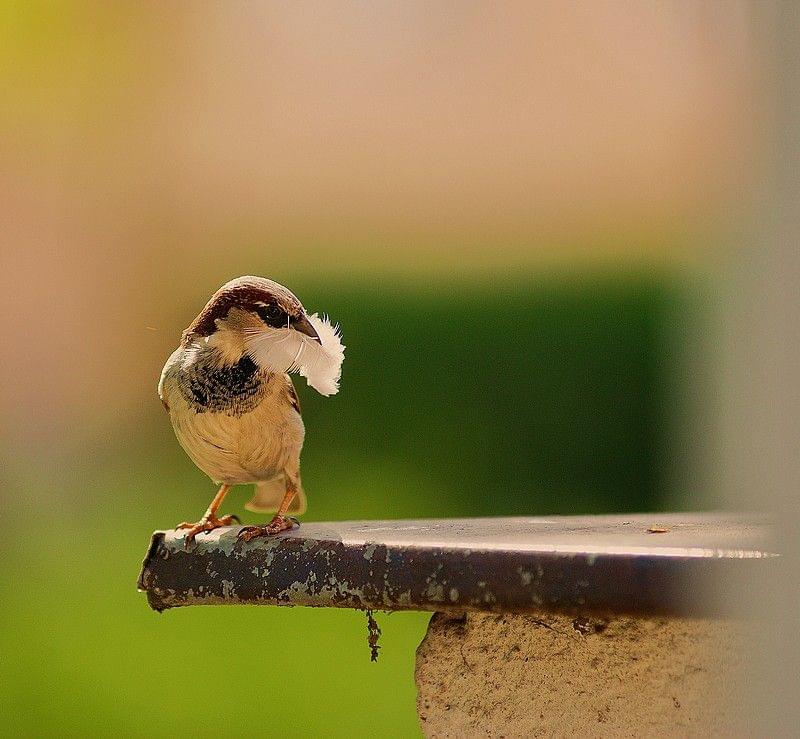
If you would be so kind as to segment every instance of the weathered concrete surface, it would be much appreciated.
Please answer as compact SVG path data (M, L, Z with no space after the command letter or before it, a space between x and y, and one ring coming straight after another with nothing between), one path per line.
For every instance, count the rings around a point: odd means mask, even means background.
M707 615L715 601L696 597L735 572L751 571L768 578L777 558L769 543L770 527L757 517L727 514L670 514L564 517L537 517L311 523L281 535L245 542L237 539L238 527L226 527L199 536L188 550L184 548L184 531L155 532L138 581L155 610L191 605L239 604L332 606L367 609L474 610L502 612L565 611L689 615Z
M423 732L430 737L740 737L743 718L736 706L742 706L745 626L733 622L686 618L576 618L543 613L537 616L471 613L460 618L435 613L428 632L417 653L418 712Z

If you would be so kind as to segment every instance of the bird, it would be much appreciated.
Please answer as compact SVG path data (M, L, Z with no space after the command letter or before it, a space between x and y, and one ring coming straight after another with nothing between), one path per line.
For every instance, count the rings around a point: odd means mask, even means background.
M242 527L237 535L246 541L292 529L298 522L287 514L304 514L307 505L300 475L300 457L305 435L299 400L289 373L297 373L324 397L338 393L344 352L340 328L318 313L308 314L298 298L286 287L268 278L246 275L229 281L217 290L182 335L180 344L167 360L158 382L158 395L171 420L177 440L189 457L220 488L198 522L183 522L175 528L184 531L184 546L188 548L200 533L231 525L238 517L217 514L231 486L255 483L255 495L245 507L250 511L275 513L269 524Z

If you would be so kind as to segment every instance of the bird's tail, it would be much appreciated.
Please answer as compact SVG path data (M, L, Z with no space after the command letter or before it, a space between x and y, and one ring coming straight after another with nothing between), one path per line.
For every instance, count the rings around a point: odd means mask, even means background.
M254 497L244 506L247 510L260 513L273 513L277 511L287 489L286 479L284 475L280 475L270 480L256 483ZM298 491L287 512L297 514L303 514L306 510L306 498L301 484L298 481Z

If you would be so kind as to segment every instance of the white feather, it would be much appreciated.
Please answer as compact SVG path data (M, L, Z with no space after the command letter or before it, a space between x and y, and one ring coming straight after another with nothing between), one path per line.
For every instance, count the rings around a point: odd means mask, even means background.
M339 326L332 325L328 317L321 317L316 313L309 316L309 321L317 332L321 341L321 345L309 339L304 346L312 346L312 351L307 351L300 367L300 375L306 378L309 385L326 397L338 393L345 347L341 341L341 332Z
M246 339L247 352L260 366L275 372L296 372L306 378L308 384L324 396L329 396L338 392L345 347L342 343L339 327L331 325L327 317L322 318L316 313L307 317L321 340L321 344L290 327L275 329L265 327L248 333Z

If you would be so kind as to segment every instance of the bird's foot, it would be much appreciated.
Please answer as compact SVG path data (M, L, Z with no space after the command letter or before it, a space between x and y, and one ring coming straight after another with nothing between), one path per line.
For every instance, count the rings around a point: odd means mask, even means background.
M176 530L181 530L188 529L184 538L184 546L187 547L193 542L197 534L203 532L209 532L217 528L228 526L235 522L240 522L237 516L233 515L228 515L220 517L204 515L198 523L184 522L176 526Z
M292 517L280 516L276 515L268 524L243 527L238 533L238 537L248 542L257 537L274 535L283 531L289 530L300 525L298 521Z

